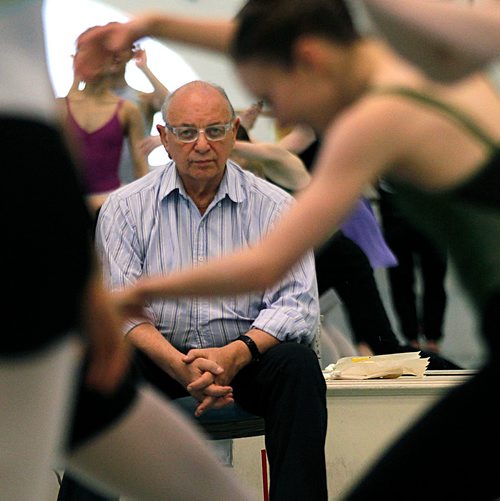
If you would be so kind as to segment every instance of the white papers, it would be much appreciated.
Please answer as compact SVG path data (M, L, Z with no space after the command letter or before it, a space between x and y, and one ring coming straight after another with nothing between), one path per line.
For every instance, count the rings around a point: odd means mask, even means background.
M424 374L425 370L429 363L429 357L424 358L420 357L420 352L406 352L393 354L370 356L342 357L334 364L329 364L323 371L326 380L339 379L352 379L357 380L379 378L395 378L405 375L410 375L421 378Z

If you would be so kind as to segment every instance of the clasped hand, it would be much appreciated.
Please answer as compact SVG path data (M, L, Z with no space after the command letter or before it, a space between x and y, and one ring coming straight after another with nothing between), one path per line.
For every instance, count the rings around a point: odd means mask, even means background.
M228 346L220 348L215 348L195 349L191 350L183 357L182 361L188 366L195 367L199 370L205 367L205 372L196 379L191 381L187 386L187 390L200 402L195 411L195 415L199 416L206 410L210 408L221 408L233 402L232 388L228 386L236 374L238 370L230 350ZM226 391L230 388L230 392Z
M190 359L186 361L186 355L182 361L182 365L181 369L182 373L179 378L188 391L199 403L195 411L195 416L199 417L206 410L212 408L216 409L221 408L233 402L232 387L221 382L220 377L224 372L224 369L214 361L202 357Z

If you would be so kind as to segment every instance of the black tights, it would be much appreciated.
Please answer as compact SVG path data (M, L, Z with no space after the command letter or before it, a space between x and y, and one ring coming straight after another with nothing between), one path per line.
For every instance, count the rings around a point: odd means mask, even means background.
M438 341L442 339L447 297L445 286L445 279L447 271L447 259L446 252L442 252L429 237L419 230L398 212L393 200L393 195L381 189L380 194L380 208L385 239L398 260L398 266L390 268L388 272L392 303L400 324L400 328L403 335L408 342L417 341L421 330L427 340ZM416 272L420 272L423 290L421 306L416 293Z
M370 262L359 246L339 231L316 255L316 265L319 293L321 294L332 287L338 294L346 311L356 343L365 342L376 355L409 351L417 351L412 346L400 343L393 330L380 295ZM455 364L437 354L421 350L422 356L429 357L429 370L447 370L460 368Z
M399 342L392 328L380 295L370 262L367 257L358 245L339 231L321 250L316 253L316 268L319 294L323 293L330 288L334 289L342 300L356 343L365 342L375 354L389 353L395 351L399 346Z

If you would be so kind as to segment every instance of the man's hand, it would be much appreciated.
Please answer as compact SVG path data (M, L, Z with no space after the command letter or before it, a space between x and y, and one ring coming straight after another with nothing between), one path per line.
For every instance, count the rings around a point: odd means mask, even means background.
M210 408L221 408L233 402L232 387L216 380L224 373L224 369L216 361L205 358L197 358L188 363L182 362L174 368L175 378L180 381L194 398L200 402L194 414L198 417L206 410Z
M231 343L223 347L217 348L194 349L190 350L183 360L186 364L198 363L202 360L212 361L222 368L222 372L216 375L215 381L219 384L230 384L232 380L242 367L250 361L250 357L246 357L248 350L245 345L238 343ZM199 389L199 382L194 382L187 388Z
M251 362L252 358L251 354L246 344L238 340L236 340L223 347L217 348L195 349L190 350L182 359L184 363L189 364L198 363L203 359L214 362L219 366L224 369L221 373L215 375L215 383L221 385L227 385L231 383L233 379L240 370ZM247 334L254 340L261 354L265 353L269 349L279 343L278 339L262 330L253 327ZM208 408L220 404L213 401L202 401L196 410L198 416ZM202 380L195 380L187 386L189 392L197 391L206 383Z
M147 57L146 52L144 49L140 48L136 50L135 49L133 58L135 63L138 68L142 70L146 68L147 68Z
M223 371L215 375L214 382L220 386L229 385L239 370L247 364L250 360L248 349L241 343L231 343L225 347L217 348L195 349L189 351L187 355L183 358L183 362L189 365L197 365L208 362L214 363L219 367L223 368ZM231 401L227 397L222 399L208 393L206 389L207 376L205 375L189 383L187 387L188 391L193 395L201 391L208 396L200 401L200 405L196 409L195 415L199 416L206 410L210 408L219 408L224 406L233 401L231 393Z

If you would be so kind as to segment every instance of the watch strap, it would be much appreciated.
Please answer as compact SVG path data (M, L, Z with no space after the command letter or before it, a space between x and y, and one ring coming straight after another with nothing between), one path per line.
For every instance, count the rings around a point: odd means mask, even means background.
M236 339L243 342L247 345L252 357L252 362L259 362L261 357L261 355L257 346L253 339L246 335L241 335Z

